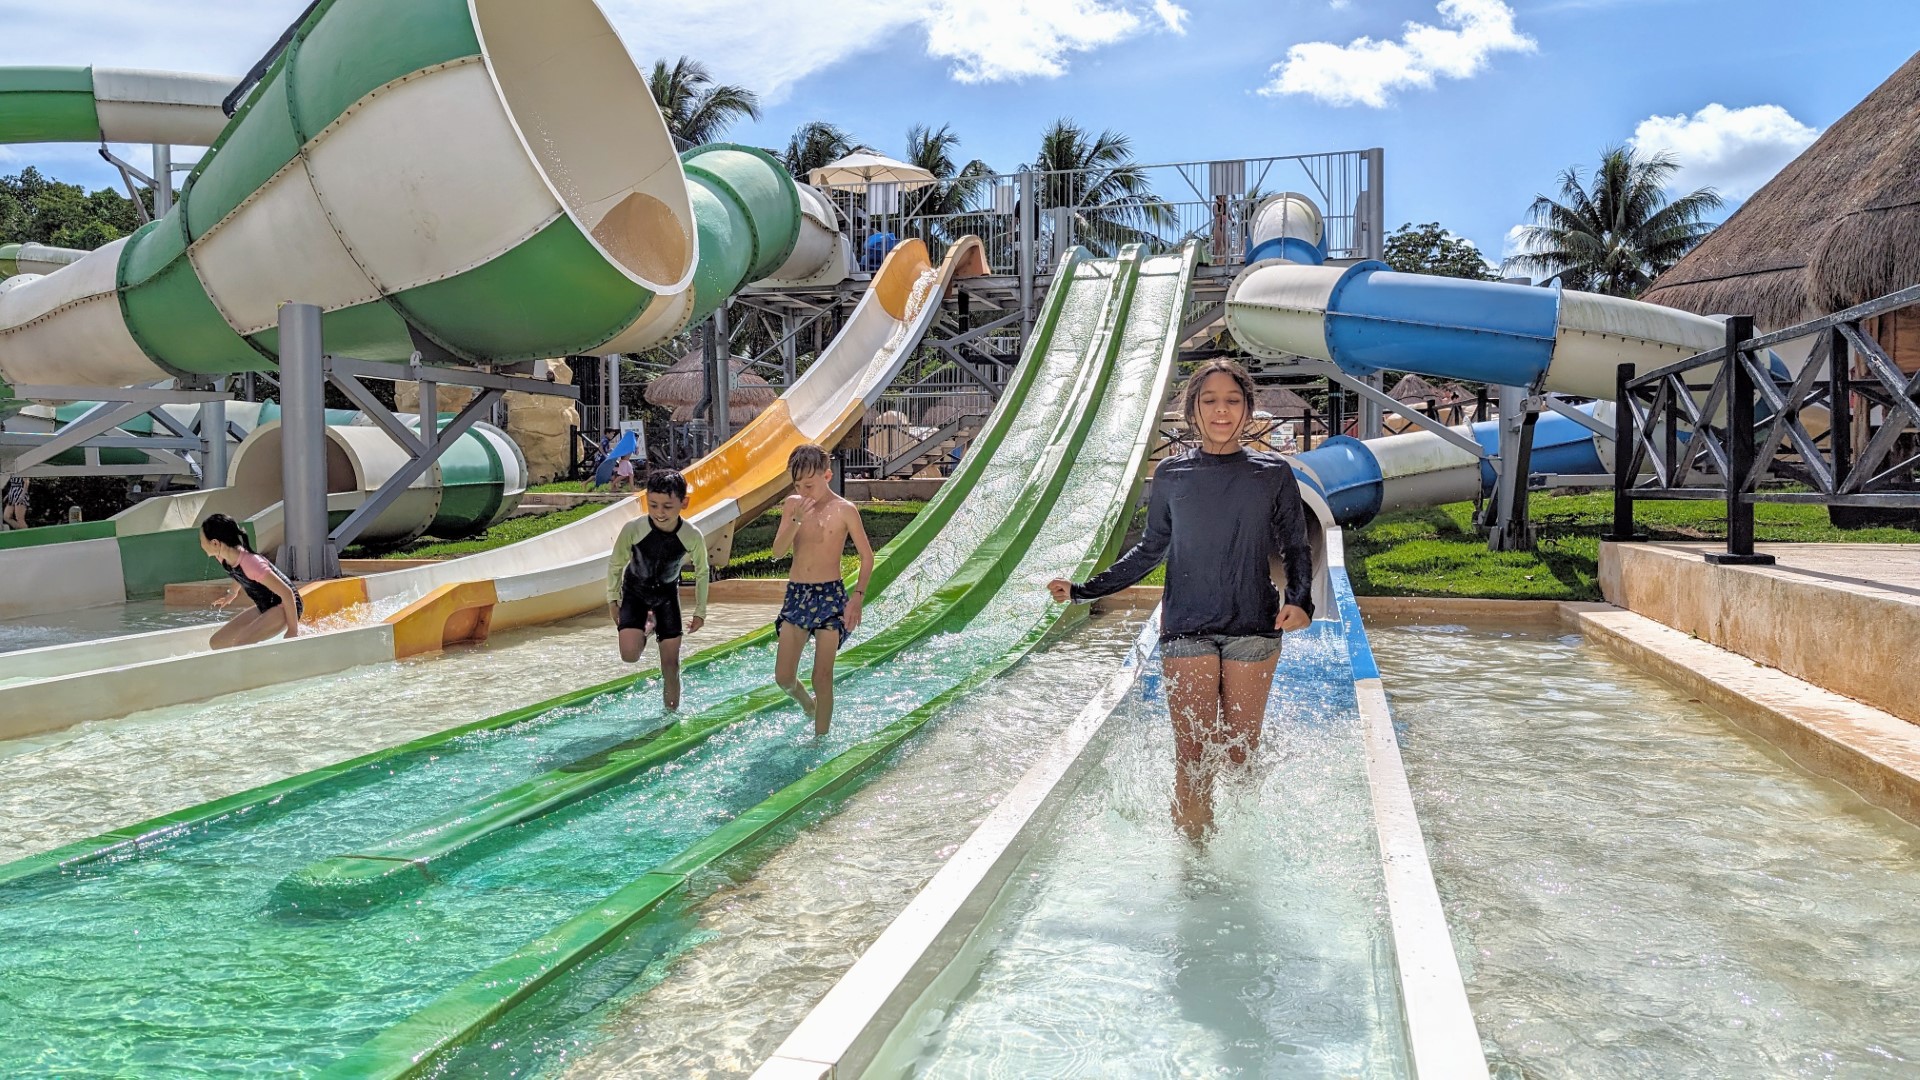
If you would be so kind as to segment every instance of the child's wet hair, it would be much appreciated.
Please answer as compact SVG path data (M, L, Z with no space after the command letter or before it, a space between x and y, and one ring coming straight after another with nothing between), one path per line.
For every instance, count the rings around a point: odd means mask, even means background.
M202 536L212 541L230 546L248 552L252 551L251 544L239 523L229 515L218 513L210 515L201 525Z
M683 501L688 497L689 487L681 471L671 469L662 469L651 472L646 478L645 489L648 494L656 494L670 496Z
M817 445L809 443L798 446L789 454L788 469L795 481L816 474L828 473L830 467L829 458L826 450Z
M1182 415L1190 431L1198 431L1201 426L1199 422L1199 398L1207 378L1217 373L1223 373L1232 378L1242 392L1244 400L1243 425L1251 421L1254 407L1254 386L1250 375L1239 362L1228 359L1213 359L1203 363L1191 374L1184 387L1182 401Z

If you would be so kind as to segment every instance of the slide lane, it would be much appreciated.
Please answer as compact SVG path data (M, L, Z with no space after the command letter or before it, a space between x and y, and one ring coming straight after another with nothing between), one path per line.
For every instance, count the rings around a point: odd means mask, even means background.
M326 1076L397 1078L477 1067L514 1048L506 1044L483 1044L473 1036L515 1008L529 1001L540 1021L563 1023L577 1018L578 1005L562 1005L543 991L596 953L664 922L663 938L683 931L672 924L679 907L699 888L699 874L738 856L791 820L813 800L829 798L960 697L1009 669L1082 610L1045 601L1043 582L1069 565L1079 575L1110 559L1124 538L1124 525L1143 477L1157 422L1176 365L1177 333L1196 250L1190 246L1182 254L1146 260L1134 288L1129 314L1108 349L1112 375L1088 387L1099 400L1092 427L1082 430L1081 446L1057 440L1049 452L1055 501L1044 527L1020 556L1000 599L1016 593L1032 615L1016 623L1025 633L958 682L869 737L816 768L603 901L466 982L328 1069Z
M280 904L307 914L345 914L428 885L450 865L530 836L522 826L610 789L695 748L724 728L790 706L790 699L778 686L767 685L676 722L662 731L567 764L506 791L493 794L358 851L330 858L295 873L275 891ZM880 666L935 634L957 630L979 612L1003 584L1016 559L1037 532L1067 473L1050 465L1063 451L1071 458L1092 419L1092 408L1112 368L1112 351L1120 340L1115 327L1124 322L1139 259L1121 259L1117 274L1077 273L1069 290L1101 289L1105 311L1098 337L1081 348L1069 407L1052 419L1047 448L996 528L925 601L867 640L849 648L838 657L837 680Z

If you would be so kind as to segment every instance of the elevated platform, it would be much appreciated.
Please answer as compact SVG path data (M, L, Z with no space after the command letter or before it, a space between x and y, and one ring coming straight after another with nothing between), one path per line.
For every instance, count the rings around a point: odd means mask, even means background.
M1920 545L1878 544L1762 544L1756 549L1777 558L1774 566L1721 566L1705 562L1704 554L1723 549L1717 542L1602 545L1600 561L1601 588L1608 601L1674 629L1914 723L1920 724L1920 666L1912 662L1920 637Z

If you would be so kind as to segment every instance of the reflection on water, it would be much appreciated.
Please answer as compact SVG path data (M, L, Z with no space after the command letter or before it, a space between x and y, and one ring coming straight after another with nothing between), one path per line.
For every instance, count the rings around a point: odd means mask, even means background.
M1453 626L1375 629L1372 638L1403 734L1405 758L1479 1025L1504 1078L1909 1077L1920 1075L1920 919L1920 833L1833 783L1811 777L1719 715L1575 636L1483 631Z

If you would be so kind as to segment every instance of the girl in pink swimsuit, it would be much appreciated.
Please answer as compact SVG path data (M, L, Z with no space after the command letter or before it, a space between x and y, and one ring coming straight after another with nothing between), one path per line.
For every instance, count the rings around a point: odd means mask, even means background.
M244 593L254 605L236 616L212 635L211 645L214 650L264 641L283 630L287 639L299 636L302 602L294 586L269 560L253 551L247 535L236 520L225 514L212 514L202 525L200 543L204 551L218 562L235 584L234 589L215 606L224 608Z

